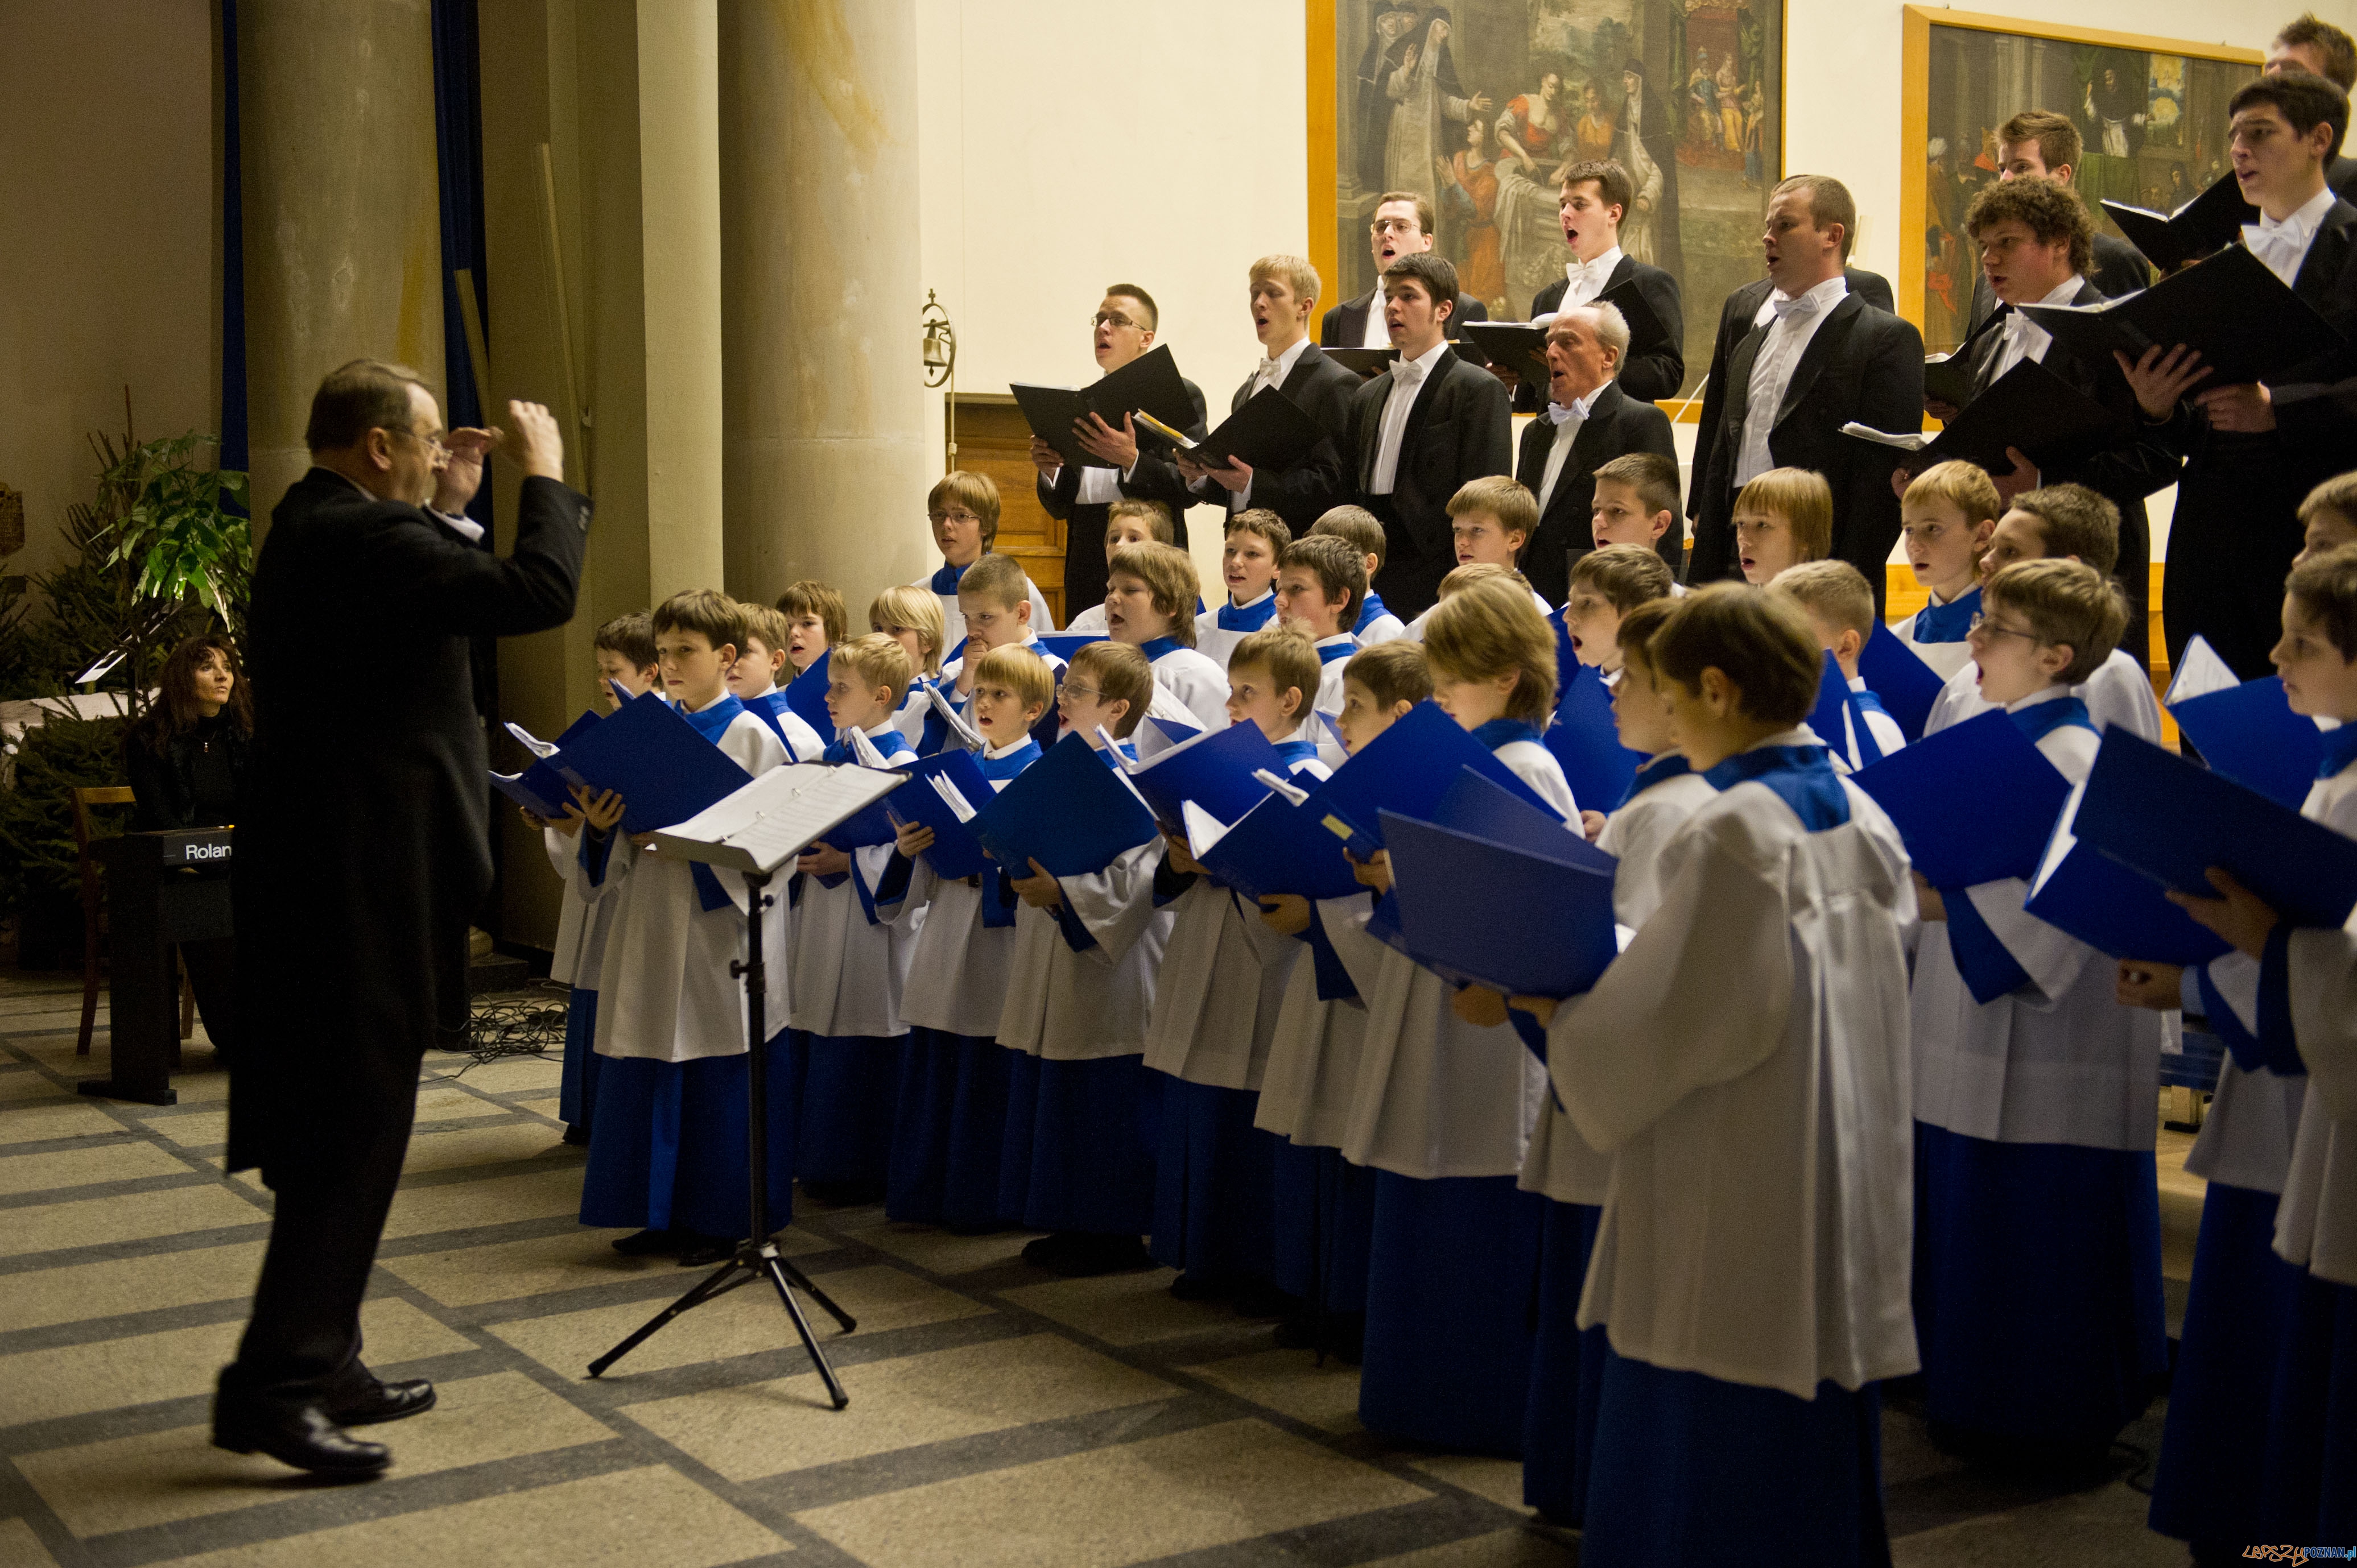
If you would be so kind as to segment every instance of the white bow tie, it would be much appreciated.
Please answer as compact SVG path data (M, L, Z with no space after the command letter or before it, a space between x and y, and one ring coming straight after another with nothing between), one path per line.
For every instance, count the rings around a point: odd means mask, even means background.
M1585 411L1577 407L1550 403L1542 416L1558 427L1575 416L1585 418Z
M2290 222L2277 223L2263 216L2259 224L2244 226L2242 233L2245 246L2265 259L2287 259L2298 252L2306 237L2305 231Z
M1796 298L1775 300L1771 307L1777 319L1783 320L1797 317L1804 317L1814 314L1819 307L1819 303L1814 294L1806 294Z
M1395 381L1404 384L1413 385L1420 381L1425 376L1426 369L1422 363L1416 360L1403 359L1394 362L1392 368L1392 373Z
M1265 358L1258 365L1255 375L1256 381L1263 383L1275 383L1282 380L1283 369L1280 361Z
M1609 274L1610 269L1605 266L1603 258L1599 257L1593 261L1584 262L1576 258L1565 264L1567 276L1577 277Z

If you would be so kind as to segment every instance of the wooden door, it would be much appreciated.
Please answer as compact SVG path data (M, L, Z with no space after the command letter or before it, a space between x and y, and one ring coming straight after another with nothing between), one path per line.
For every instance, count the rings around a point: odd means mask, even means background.
M952 467L989 476L1001 496L1001 514L994 549L1017 559L1046 598L1059 628L1070 619L1064 603L1065 528L1039 501L1035 482L1038 474L1029 457L1030 431L1011 394L960 392L945 403L945 444L951 452Z

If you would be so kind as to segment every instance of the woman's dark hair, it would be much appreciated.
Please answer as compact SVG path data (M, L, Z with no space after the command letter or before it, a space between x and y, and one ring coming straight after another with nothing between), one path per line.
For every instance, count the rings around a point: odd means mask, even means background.
M241 733L250 736L253 729L253 713L246 678L233 642L225 636L210 633L192 636L183 640L167 658L159 675L157 699L139 725L139 736L151 750L161 755L173 738L189 733L202 717L194 691L194 676L210 653L219 653L232 677L231 693L221 713Z

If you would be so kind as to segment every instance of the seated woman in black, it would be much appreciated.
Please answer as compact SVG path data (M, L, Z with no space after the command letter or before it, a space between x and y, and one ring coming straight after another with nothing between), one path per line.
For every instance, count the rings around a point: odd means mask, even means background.
M252 744L253 711L234 647L226 637L201 634L184 640L168 658L161 672L156 702L124 736L123 762L135 796L135 832L233 825ZM209 1036L224 1058L232 1050L233 938L181 943L181 958Z

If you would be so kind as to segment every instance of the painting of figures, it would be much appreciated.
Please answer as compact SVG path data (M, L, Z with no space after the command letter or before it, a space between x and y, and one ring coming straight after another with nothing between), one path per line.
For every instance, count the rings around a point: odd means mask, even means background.
M1782 14L1777 0L1470 0L1437 6L1374 0L1334 0L1335 91L1334 245L1336 298L1352 299L1374 286L1368 226L1384 191L1415 191L1432 205L1438 247L1458 266L1461 289L1483 302L1493 319L1527 320L1532 296L1562 275L1570 254L1558 222L1557 188L1563 169L1578 161L1619 159L1637 193L1620 231L1622 249L1678 276L1685 300L1689 385L1708 367L1719 297L1760 274L1758 235L1768 190L1781 176Z
M1962 222L1975 193L1998 177L1997 127L2020 110L2043 109L2072 118L2085 148L2073 182L2101 232L2120 235L2098 204L2104 199L2169 212L2190 199L2226 171L2225 106L2234 91L2258 74L2256 59L2212 58L2192 43L2173 53L2168 40L2143 40L2157 48L2131 48L2103 39L2042 36L2023 23L2021 31L1993 30L1994 18L1977 18L1975 27L1943 25L1937 11L1930 13L1924 102L1921 326L1927 350L1953 349L1966 330L1978 262Z

